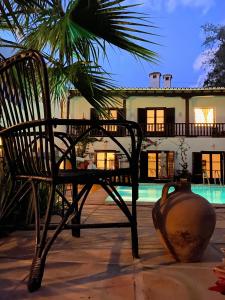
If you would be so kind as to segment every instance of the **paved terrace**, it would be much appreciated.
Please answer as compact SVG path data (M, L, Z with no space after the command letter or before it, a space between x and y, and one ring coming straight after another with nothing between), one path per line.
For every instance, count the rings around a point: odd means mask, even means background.
M217 227L201 263L176 263L162 247L155 233L151 216L151 205L138 205L138 216L140 251L140 259L132 259L130 245L130 233L128 228L116 229L86 229L82 231L82 237L78 239L72 237L70 231L63 231L50 251L47 261L42 288L33 294L27 293L26 284L34 246L33 232L14 232L9 236L0 240L0 300L34 299L75 300L81 299L86 300L127 300L161 300L187 299L194 300L224 300L225 296L215 292L208 291L208 287L213 285L216 279L211 271L213 266L217 265L222 259L220 248L225 246L225 208L217 208ZM100 189L93 192L84 210L83 221L94 222L124 220L124 218L115 206L105 204L105 196L103 191Z

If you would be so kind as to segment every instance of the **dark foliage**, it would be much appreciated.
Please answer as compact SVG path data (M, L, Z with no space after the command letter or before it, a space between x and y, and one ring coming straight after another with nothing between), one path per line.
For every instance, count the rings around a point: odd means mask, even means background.
M206 47L212 54L209 59L205 64L209 65L210 70L205 81L204 82L204 86L207 87L225 87L225 26L217 26L210 24L208 24L202 27L206 35L205 41L204 44Z

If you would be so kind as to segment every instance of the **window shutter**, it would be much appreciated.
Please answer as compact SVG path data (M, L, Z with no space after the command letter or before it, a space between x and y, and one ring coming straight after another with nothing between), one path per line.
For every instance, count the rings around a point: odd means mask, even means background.
M200 152L193 152L192 155L192 179L194 183L202 183L202 153Z
M165 113L165 127L166 135L169 136L174 136L175 134L175 108L166 108Z
M123 108L119 108L121 109L117 109L117 120L122 121L126 120L126 110ZM118 126L117 129L117 135L120 136L125 136L126 134L126 128L121 126Z
M95 108L91 108L90 113L90 118L91 120L95 120L99 119L99 117L96 112Z
M140 180L145 182L146 181L148 180L148 153L143 151L140 154Z
M146 109L144 108L138 108L138 122L141 127L144 133L145 131L146 133L146 130L147 116Z
M124 108L119 108L121 109L117 109L117 120L126 120L126 112Z

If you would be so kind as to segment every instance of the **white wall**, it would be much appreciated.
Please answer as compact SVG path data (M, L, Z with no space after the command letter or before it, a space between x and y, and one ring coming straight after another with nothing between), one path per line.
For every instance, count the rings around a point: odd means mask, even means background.
M175 107L175 123L185 123L185 100L180 97L144 96L131 96L126 100L127 118L129 120L137 121L137 114L138 108L153 107ZM225 151L225 138L195 137L190 138L185 138L185 141L190 148L187 152L187 158L188 168L191 173L192 169L192 152L209 151ZM225 96L201 96L191 98L189 103L190 123L194 122L194 108L197 107L201 108L205 107L206 108L213 107L216 111L216 122L225 123ZM91 105L81 97L75 97L71 99L70 106L70 118L90 118L90 111ZM160 141L159 146L151 146L146 150L177 151L180 138L178 137L172 137L168 138L151 138L152 141ZM117 146L112 145L110 141L107 143L94 143L94 150L118 150ZM126 145L127 150L130 146L129 137L123 137L117 139ZM176 154L176 168L179 169L179 153ZM121 106L122 108L122 101Z
M180 123L186 122L185 121L185 100L179 97L175 97L149 96L133 96L128 98L126 102L127 112L127 119L130 120L137 121L137 112L138 108L153 107L165 107L170 108L175 107L175 122Z
M81 119L90 119L90 111L92 107L87 100L80 96L76 96L76 97L71 98L70 103L70 118ZM121 108L122 106L122 100L118 98L116 98L116 101L120 102L116 105L116 107Z
M84 98L80 96L77 96L70 99L70 113L69 117L72 119L81 119L85 118L86 119L90 119L90 108L92 107Z
M225 96L203 96L199 97L194 97L190 99L189 103L190 123L194 123L194 108L214 108L215 110L216 120L214 120L218 123L225 123Z
M153 107L175 107L175 123L185 123L185 100L180 97L173 97L151 96L131 96L126 100L127 114L127 119L130 120L137 121L137 112L138 108ZM216 123L225 123L225 96L199 96L191 98L189 102L189 106L190 122L194 124L194 108L214 108L216 115ZM90 108L92 107L84 98L80 96L75 96L70 101L70 118L83 118L90 119ZM122 107L122 100L119 106Z
M192 152L211 151L225 151L225 138L208 138L200 137L198 138L185 138L185 143L188 149L187 154L188 171L192 172ZM180 155L179 145L180 143L180 137L160 138L154 138L154 137L150 140L159 144L156 146L152 145L145 149L147 150L156 151L175 151L175 158L176 162L175 169L182 169L179 165ZM118 147L112 143L109 139L104 139L108 141L107 143L100 143L98 142L94 143L94 150L118 150ZM117 139L124 145L127 150L130 148L130 139L127 137L121 137Z

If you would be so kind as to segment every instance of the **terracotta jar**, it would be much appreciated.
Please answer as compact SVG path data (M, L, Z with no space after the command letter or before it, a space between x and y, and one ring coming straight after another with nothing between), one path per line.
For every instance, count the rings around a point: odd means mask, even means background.
M155 204L152 212L153 222L156 229L159 233L165 246L177 261L186 262L195 262L200 260L204 251L207 246L215 228L216 218L215 212L211 204L204 198L196 194L191 191L191 183L184 179L177 183L173 182L165 184L162 191L162 196ZM170 187L174 187L176 190L168 194Z

